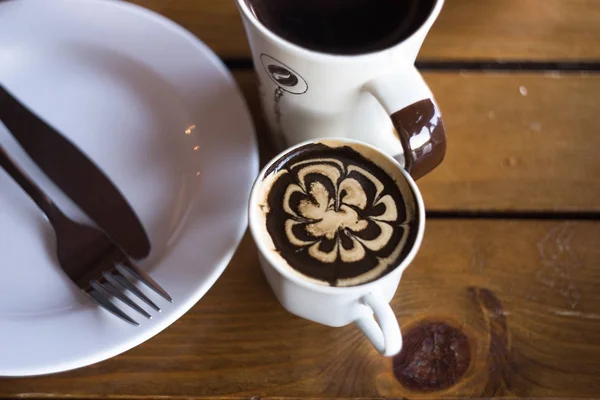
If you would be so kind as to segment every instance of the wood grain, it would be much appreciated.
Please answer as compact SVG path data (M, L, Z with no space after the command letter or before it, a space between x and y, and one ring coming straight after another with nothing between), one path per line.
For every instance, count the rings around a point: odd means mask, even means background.
M115 398L168 396L194 398L308 397L312 398L447 397L470 397L513 396L528 398L585 398L598 396L600 389L600 273L599 222L429 220L422 250L405 273L392 305L405 333L425 321L440 321L456 328L468 337L471 361L463 378L447 390L424 393L403 388L393 374L392 360L378 356L355 326L329 328L291 316L278 305L260 271L253 242L247 235L232 263L215 286L188 314L158 336L118 357L81 370L40 378L0 380L0 397L19 398L31 396Z
M448 140L447 157L439 168L418 182L429 210L506 211L600 211L600 159L597 155L600 147L600 104L597 100L600 89L600 75L550 73L546 74L515 73L503 74L480 73L424 73L425 78L436 96L446 125ZM256 118L258 135L264 141L268 131L261 117L254 73L237 71L235 75ZM261 149L265 163L273 154L265 144Z
M600 39L600 2L592 0L447 0L443 11L423 46L419 59L436 60L474 60L478 59L493 60L587 60L596 61L600 56L600 47L596 45ZM133 2L159 12L183 26L201 38L223 58L249 58L249 50L234 0L133 0Z

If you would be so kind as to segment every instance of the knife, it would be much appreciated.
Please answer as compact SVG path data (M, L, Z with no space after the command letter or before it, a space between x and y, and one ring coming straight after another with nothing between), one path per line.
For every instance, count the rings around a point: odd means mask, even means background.
M65 137L37 116L11 94L0 84L0 119L30 157L51 180L72 200L108 235L132 258L141 259L148 256L151 246L146 231L132 208L122 194L101 170L80 150Z

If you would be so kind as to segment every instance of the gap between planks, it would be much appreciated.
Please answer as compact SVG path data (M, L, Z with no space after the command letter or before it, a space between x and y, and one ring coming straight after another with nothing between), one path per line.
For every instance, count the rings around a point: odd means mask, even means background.
M454 72L467 71L495 72L499 71L516 72L530 71L551 72L600 72L600 62L591 62L553 61L538 62L536 61L511 61L505 62L491 61L448 61L422 60L415 63L416 67L420 70L425 71L450 71ZM238 59L232 58L224 58L223 60L227 67L233 70L253 69L253 63L251 59L245 58Z

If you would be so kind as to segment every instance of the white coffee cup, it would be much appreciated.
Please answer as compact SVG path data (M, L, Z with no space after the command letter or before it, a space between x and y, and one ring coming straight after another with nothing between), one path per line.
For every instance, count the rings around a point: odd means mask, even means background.
M425 212L422 197L414 181L395 159L366 143L343 138L332 138L303 142L281 153L268 163L260 173L254 184L249 201L249 224L250 230L259 251L259 260L264 273L275 295L284 308L297 316L332 327L344 326L354 322L364 333L374 346L382 355L391 356L398 353L402 346L402 337L397 320L389 304L397 289L403 272L415 257L422 241L425 225ZM298 147L313 143L337 144L356 146L377 158L376 164L398 181L402 178L404 188L414 196L414 206L417 230L412 246L406 255L393 270L371 282L355 286L341 287L326 286L306 278L290 267L275 249L271 239L266 237L265 218L263 208L265 179L272 174L271 167L289 153L293 152Z
M275 143L280 149L307 140L325 137L343 137L364 141L381 149L395 158L417 179L432 170L443 160L446 148L444 127L439 110L429 88L413 64L427 34L442 9L443 0L435 1L429 15L415 31L403 41L383 50L359 55L342 55L322 53L301 47L277 35L258 20L245 0L237 0L251 48L255 68L259 78L261 99L263 110Z

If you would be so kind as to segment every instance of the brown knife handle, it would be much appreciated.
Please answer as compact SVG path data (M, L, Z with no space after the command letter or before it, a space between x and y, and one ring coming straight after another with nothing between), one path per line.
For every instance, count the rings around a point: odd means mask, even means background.
M28 155L48 178L79 207L82 211L116 242L131 258L140 260L147 257L151 250L150 240L139 218L122 193L101 169L80 149L70 140L30 109L0 84L0 120Z
M389 114L395 129L394 135L395 139L400 141L404 153L395 157L404 167L415 180L434 170L444 159L446 152L446 134L440 111L434 101L430 90L418 71L413 67L399 74L377 78L367 84L365 88L376 97Z

